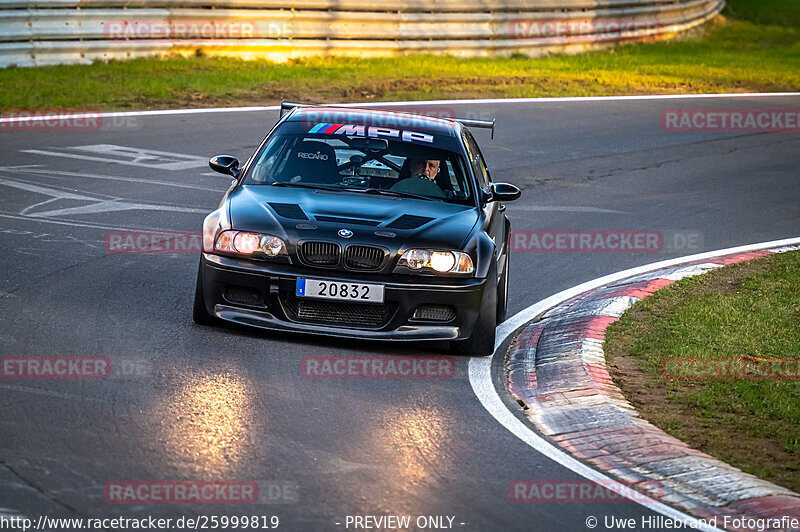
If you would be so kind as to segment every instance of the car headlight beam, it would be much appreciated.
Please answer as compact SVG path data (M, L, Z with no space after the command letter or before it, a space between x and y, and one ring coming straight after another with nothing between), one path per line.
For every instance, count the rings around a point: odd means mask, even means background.
M431 253L430 266L435 270L441 273L450 272L456 263L454 254L451 252L442 252L439 251Z
M235 251L244 254L250 255L260 248L260 236L254 233L240 232L234 235L233 246Z
M220 233L217 237L214 247L214 251L248 256L259 256L276 257L282 255L287 255L286 246L283 240L276 236L244 231L227 230Z
M474 268L472 260L469 254L459 251L428 250L424 249L410 249L402 254L399 264L415 271L432 271L440 273L447 273L468 274L473 272Z

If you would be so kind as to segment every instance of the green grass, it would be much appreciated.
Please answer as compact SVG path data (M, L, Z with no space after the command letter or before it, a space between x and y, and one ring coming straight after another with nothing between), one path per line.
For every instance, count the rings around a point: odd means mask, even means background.
M281 64L225 58L176 56L94 64L30 68L8 68L0 70L0 109L82 108L87 109L128 109L268 104L284 98L318 102L489 97L584 96L653 93L691 93L773 91L794 91L800 89L800 2L796 0L730 0L726 14L708 25L701 36L690 39L622 46L610 51L567 56L460 59L446 56L415 56L387 59L308 59Z
M662 374L662 361L671 358L734 358L743 360L785 358L800 359L800 252L790 252L726 267L701 276L683 280L637 303L616 323L608 329L605 346L612 374L627 396L650 421L690 444L745 470L795 489L800 489L800 381L761 380L693 381L667 379Z
M773 0L739 1L734 0L728 2L726 14L742 20L748 20L760 24L773 25L800 26L800 2L796 0Z

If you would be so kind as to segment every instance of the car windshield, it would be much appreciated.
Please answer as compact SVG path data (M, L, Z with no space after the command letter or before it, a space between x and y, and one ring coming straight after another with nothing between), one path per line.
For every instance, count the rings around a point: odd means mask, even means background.
M419 133L403 136L407 141L342 133L321 132L283 133L279 130L259 153L247 173L244 184L258 185L293 186L417 198L429 200L471 204L471 192L461 154L451 151L433 147L433 136ZM353 131L358 134L364 131L363 127Z

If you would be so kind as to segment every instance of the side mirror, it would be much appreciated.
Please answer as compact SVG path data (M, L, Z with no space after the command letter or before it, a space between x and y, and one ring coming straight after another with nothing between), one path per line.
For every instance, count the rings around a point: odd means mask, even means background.
M492 196L491 201L512 201L518 199L521 195L521 190L517 187L511 184L505 183L495 183L491 185Z
M228 155L218 155L213 157L209 161L209 167L216 172L238 178L240 174L239 161L235 157Z

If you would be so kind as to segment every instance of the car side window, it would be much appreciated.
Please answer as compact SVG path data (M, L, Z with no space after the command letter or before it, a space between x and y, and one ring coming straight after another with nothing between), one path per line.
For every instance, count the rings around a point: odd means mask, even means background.
M480 187L485 190L489 190L491 181L487 169L487 167L477 144L469 131L465 129L464 131L465 141L469 158L474 170L476 177L478 178Z

